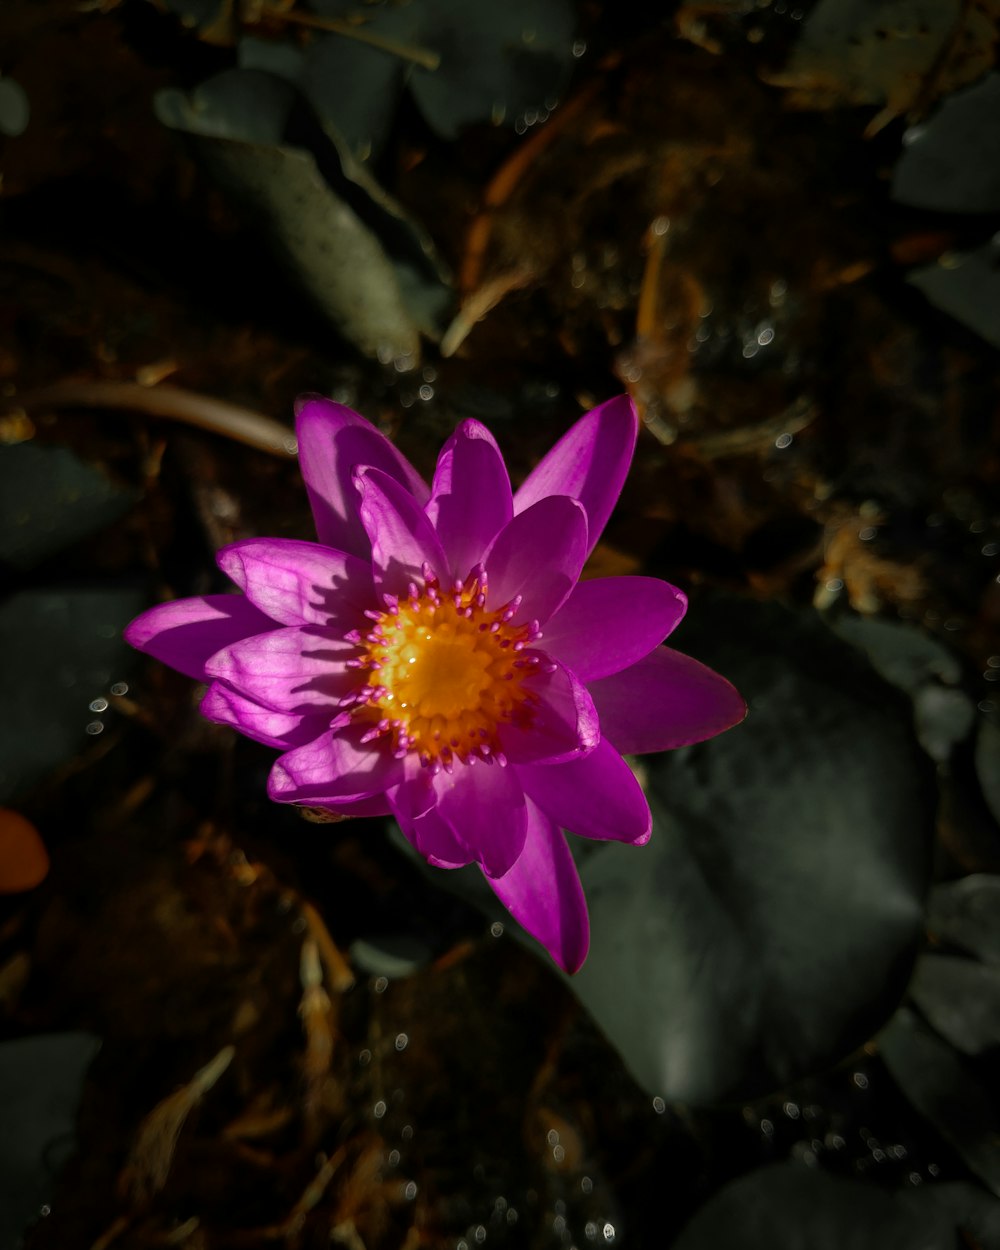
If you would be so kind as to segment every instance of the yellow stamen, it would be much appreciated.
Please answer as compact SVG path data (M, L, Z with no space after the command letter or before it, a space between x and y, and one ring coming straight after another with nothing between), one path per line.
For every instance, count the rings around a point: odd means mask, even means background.
M387 599L386 611L371 614L375 627L359 641L364 651L356 666L369 672L365 687L359 692L357 714L372 725L365 738L390 735L397 756L415 752L425 766L451 768L455 759L467 763L476 758L506 763L497 733L502 724L526 725L535 697L522 683L539 665L539 657L523 650L540 636L536 624L512 625L520 599L497 610L486 610L486 574L479 568L449 593L442 592L436 579L427 569L425 590L411 586L408 600Z

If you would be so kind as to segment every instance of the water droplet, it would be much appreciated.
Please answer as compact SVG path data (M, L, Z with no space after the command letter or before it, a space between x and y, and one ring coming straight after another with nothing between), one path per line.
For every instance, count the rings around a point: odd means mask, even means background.
M405 1050L408 1044L408 1035L404 1032L400 1032L395 1039L395 1048L397 1052L401 1052Z
M659 1096L655 1096L652 1101L652 1104L655 1114L664 1114L666 1106L664 1099Z
M89 711L96 713L101 713L107 710L109 705L107 698L99 697L89 703Z
M490 927L490 933L494 938L498 938L502 936L504 932L504 925L498 921L494 921Z
M403 1192L405 1199L412 1201L416 1197L418 1190L416 1183L411 1181L406 1184Z
M380 976L375 979L373 987L375 992L380 994L384 992L388 986L389 982L387 977L383 976Z
M854 1072L852 1078L854 1085L861 1090L866 1090L869 1086L869 1081L867 1075L862 1072ZM841 582L838 587L838 589L842 588L843 583ZM828 582L828 587L831 585Z
M775 441L775 447L780 450L787 449L793 443L793 435L787 432L784 432L777 437Z
M387 1103L383 1100L378 1100L373 1107L373 1114L375 1119L380 1119L385 1116L387 1109Z
M574 58L580 58L586 53L587 45L585 41L581 40L576 40L572 46L572 54Z
M102 733L104 729L104 723L98 720L87 723L84 731L91 736L96 736Z

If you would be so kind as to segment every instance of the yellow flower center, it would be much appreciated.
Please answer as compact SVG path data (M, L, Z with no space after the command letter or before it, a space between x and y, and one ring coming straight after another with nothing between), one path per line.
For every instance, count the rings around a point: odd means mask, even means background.
M522 683L540 664L540 656L524 652L539 636L537 624L511 625L519 605L519 598L497 610L486 610L486 575L479 567L462 583L456 583L450 592L442 592L436 578L426 569L424 591L412 584L408 599L398 601L387 595L385 611L368 613L374 627L369 633L350 636L364 649L352 665L367 672L367 682L355 695L356 714L371 725L363 741L388 736L398 757L414 751L426 767L452 769L455 759L466 764L477 758L506 763L497 735L501 724L523 725L529 721L535 697Z

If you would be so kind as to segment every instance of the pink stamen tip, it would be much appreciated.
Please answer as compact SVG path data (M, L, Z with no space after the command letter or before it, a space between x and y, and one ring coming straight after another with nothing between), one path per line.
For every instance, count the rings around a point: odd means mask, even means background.
M557 669L558 666L554 663L550 662L544 666L544 671L548 674L554 673Z
M506 767L508 764L508 759L503 752L497 752L494 757L500 767Z
M520 640L513 643L513 647L512 649L516 652L520 652L525 648L526 644L524 640Z
M495 634L499 632L501 628L501 623L497 621L493 621L488 627L490 632Z
M363 734L360 740L361 744L367 744L380 736L380 730L376 727Z
M364 667L366 662L360 659L350 659L346 661L346 667L357 669Z
M380 621L382 615L379 611L372 609L366 609L363 614L371 620L376 622Z
M362 637L360 631L356 629L353 629L344 635L345 640L353 644L359 644Z

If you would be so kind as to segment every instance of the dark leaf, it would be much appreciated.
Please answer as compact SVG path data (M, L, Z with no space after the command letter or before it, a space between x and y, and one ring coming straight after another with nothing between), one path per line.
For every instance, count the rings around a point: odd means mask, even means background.
M415 362L419 352L419 332L435 335L450 297L428 239L377 184L330 126L322 128L296 107L297 94L292 85L259 69L236 69L217 76L188 97L172 89L156 97L157 114L165 124L190 134L198 157L231 198L249 214L315 305L347 339L368 355ZM289 143L294 129L297 143Z
M935 264L917 268L909 274L908 281L925 295L931 304L945 312L995 346L1000 346L1000 248L992 242L970 252L946 254Z
M18 569L26 569L65 547L97 532L124 514L136 499L135 493L115 486L99 471L77 459L69 449L27 442L10 446L0 446L0 560Z
M69 759L87 740L87 727L103 726L101 714L89 706L96 700L105 698L111 685L122 678L134 663L135 654L121 639L122 628L146 605L146 596L136 590L75 588L64 590L34 590L12 595L0 604L0 653L4 656L5 706L0 725L0 802Z
M581 870L592 914L591 955L572 985L644 1087L671 1100L704 1103L777 1087L844 1055L884 1020L901 994L921 925L931 817L921 778L928 772L910 733L908 707L847 644L834 637L818 618L764 605L724 602L686 622L678 641L730 677L750 701L747 723L702 746L640 761L649 772L656 827L647 848L603 845L586 856Z
M974 85L948 97L930 119L910 129L904 138L905 148L893 172L892 195L897 201L918 208L947 212L986 213L1000 210L1000 74L992 73Z
M976 955L985 962L1000 964L1000 876L988 874L972 874L959 880L938 885L931 891L928 906L927 924L932 935L939 940L956 945Z
M431 127L444 138L454 138L464 125L493 120L513 123L531 109L542 114L552 108L566 81L573 57L574 10L568 0L510 0L496 4L469 5L465 0L421 0L423 19L419 33L420 43L441 55L441 65L434 71L415 67L409 87Z
M933 1027L958 1050L972 1056L1000 1044L1000 969L961 957L928 953L919 957L909 989L910 996Z
M22 1038L0 1043L0 1249L9 1250L20 1245L21 1234L39 1215L41 1206L52 1199L57 1173L73 1149L73 1133L81 1087L86 1070L99 1049L100 1041L88 1033L66 1033Z
M949 1044L941 1039L908 1008L901 1008L878 1037L879 1052L888 1069L906 1097L956 1149L972 1172L981 1178L994 1194L1000 1194L1000 1152L996 1149L1000 1126L988 1092L964 1066Z
M910 1250L955 1250L957 1228L967 1229L990 1239L980 1242L984 1250L994 1250L1000 1223L1000 1203L970 1185L958 1184L929 1187L909 1193L896 1194L792 1163L784 1163L756 1170L726 1185L697 1213L673 1244L673 1250L844 1250L885 1250L902 1246Z

